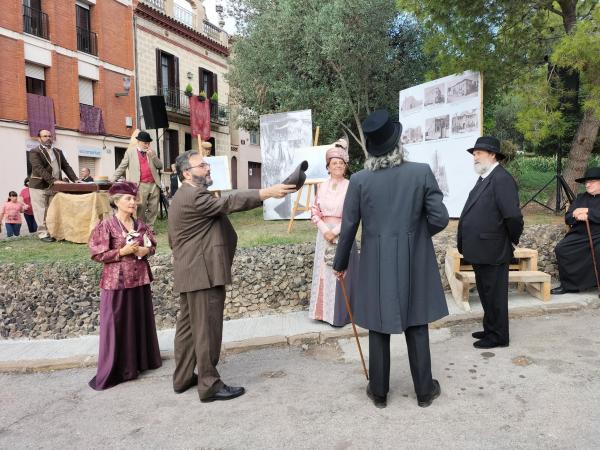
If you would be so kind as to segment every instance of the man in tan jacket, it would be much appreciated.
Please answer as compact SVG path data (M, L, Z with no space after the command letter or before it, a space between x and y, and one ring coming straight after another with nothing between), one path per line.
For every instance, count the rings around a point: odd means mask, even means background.
M218 198L206 189L212 184L209 165L205 163L202 155L195 151L187 151L176 158L177 173L183 182L173 199L169 211L169 243L173 251L174 281L173 290L180 294L180 309L176 325L175 344L175 370L173 378L173 386L176 393L181 393L196 385L202 402L233 399L243 394L245 388L228 386L222 382L216 367L219 360L222 338L222 328L225 297L225 285L231 283L231 268L237 242L237 236L227 216L229 213L253 209L261 205L263 200L270 198L281 198L295 191L295 186L280 184L258 190L235 191L229 195ZM196 366L198 374L193 373Z
M139 202L136 217L152 228L158 214L160 197L160 188L161 184L159 172L163 167L163 163L156 155L150 146L152 139L147 131L140 131L137 136L137 147L128 149L125 154L122 161L115 171L111 178L111 181L116 181L123 177L127 170L126 180L139 184Z

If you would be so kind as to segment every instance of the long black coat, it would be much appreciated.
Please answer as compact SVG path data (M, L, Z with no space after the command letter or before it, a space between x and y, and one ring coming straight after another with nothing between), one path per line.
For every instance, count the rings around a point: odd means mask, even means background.
M565 223L570 226L570 230L555 248L561 284L566 290L584 290L596 286L596 281L593 266L593 262L585 222L577 221L573 216L573 211L578 208L588 208L588 220L597 259L600 254L600 196L592 196L586 192L578 195L571 205L565 216Z
M431 237L448 225L448 211L442 202L443 196L429 166L421 163L405 162L399 166L373 171L363 170L352 175L345 199L341 229L333 268L339 271L347 269L351 248L360 222L362 221L361 251L358 296L353 307L354 318L357 324L366 329L390 334L403 332L407 327L426 324L446 316L448 312Z
M497 265L510 262L513 255L513 244L517 245L523 230L523 219L519 204L518 189L515 181L512 177L501 165L497 165L487 177L476 184L470 193L461 214L458 227L457 242L458 250L469 263Z

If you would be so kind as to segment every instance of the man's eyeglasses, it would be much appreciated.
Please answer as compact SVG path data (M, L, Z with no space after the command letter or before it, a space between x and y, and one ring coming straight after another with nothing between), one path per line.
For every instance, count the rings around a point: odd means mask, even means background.
M44 138L45 137L53 137L50 135L41 135L40 137Z
M190 166L188 170L192 169L196 167L206 168L210 168L210 164L208 163L202 163L197 165L191 166Z

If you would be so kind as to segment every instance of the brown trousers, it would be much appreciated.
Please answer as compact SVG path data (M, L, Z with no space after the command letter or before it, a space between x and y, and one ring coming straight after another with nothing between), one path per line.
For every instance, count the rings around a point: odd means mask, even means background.
M159 209L160 193L159 187L154 183L139 183L139 203L137 207L137 212L136 217L148 226L153 227L155 221L157 217Z
M217 286L212 288L190 292L180 294L180 311L177 319L174 346L176 368L173 377L173 385L176 390L183 388L191 383L195 367L197 367L198 379L198 392L201 399L209 397L219 390L223 385L216 367L219 361L222 340L223 316L225 297L225 286Z

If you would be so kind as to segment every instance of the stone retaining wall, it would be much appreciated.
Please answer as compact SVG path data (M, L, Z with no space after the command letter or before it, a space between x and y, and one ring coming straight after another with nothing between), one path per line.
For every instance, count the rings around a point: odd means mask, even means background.
M99 277L102 265L90 261L78 264L30 264L18 268L11 264L3 265L0 271L0 338L57 338L96 333L98 328ZM309 302L314 252L313 244L244 248L237 251L233 270L234 276L232 285L227 287L225 317L229 319L306 309ZM156 321L158 329L174 327L179 302L172 291L170 255L157 255L150 260L155 279L152 285L154 300ZM522 246L537 249L539 253L539 268L556 278L557 272L553 249L564 233L564 227L557 225L538 225L527 227L521 241ZM433 238L444 286L448 288L443 269L445 250L449 245L455 246L455 232L446 231Z

